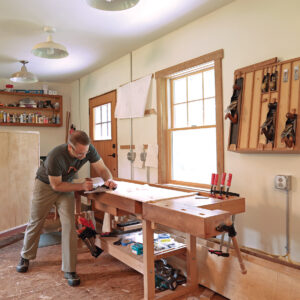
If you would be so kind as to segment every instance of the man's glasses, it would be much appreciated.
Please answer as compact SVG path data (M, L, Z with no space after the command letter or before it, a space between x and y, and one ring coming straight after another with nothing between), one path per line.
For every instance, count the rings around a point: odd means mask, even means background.
M83 157L87 155L90 151L89 150L85 152L81 153L77 152L74 146L72 144L71 147L75 155L79 157Z

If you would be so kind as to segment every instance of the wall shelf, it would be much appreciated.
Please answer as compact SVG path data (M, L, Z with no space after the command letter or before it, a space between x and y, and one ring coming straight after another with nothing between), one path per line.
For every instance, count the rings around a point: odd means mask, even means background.
M59 124L43 123L2 123L4 122L0 123L0 126L20 126L37 127L60 127L63 125Z
M0 104L4 105L0 107L0 126L19 126L42 127L61 127L63 124L63 103L61 95L46 95L42 94L28 93L10 92L0 91ZM52 105L58 103L59 108L45 107L46 108L30 107L8 106L6 105L12 104L17 105L21 99L25 98L29 98L37 102L41 102L50 101ZM8 122L4 122L4 114L7 121L7 114L10 114L10 120L13 115L15 118L15 122L11 122L11 120ZM59 117L59 123L50 123L54 117L56 121ZM31 122L24 122L21 118L21 114L24 119L31 121ZM33 123L31 117L32 119L37 121ZM41 120L44 123L40 123Z

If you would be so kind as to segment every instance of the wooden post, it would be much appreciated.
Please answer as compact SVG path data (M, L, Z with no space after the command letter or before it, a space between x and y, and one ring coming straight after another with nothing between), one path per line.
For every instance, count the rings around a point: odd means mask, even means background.
M242 258L240 250L238 244L236 237L232 237L232 239L233 245L237 255L238 260L240 265L242 275L243 274L247 274L247 271Z
M144 273L144 299L146 300L150 300L155 298L155 282L154 259L154 249L153 230L151 227L151 222L146 220L142 220L143 232L143 258L144 270L143 275Z
M189 286L197 285L197 268L196 249L196 237L189 234L187 234L186 240L187 254L186 258L187 270L187 282Z
M236 252L237 257L240 265L241 273L243 274L247 274L247 271L245 266L243 260L239 247L236 237L235 235L232 239L233 245ZM231 220L229 218L226 222L227 227L228 226L231 226L233 224Z

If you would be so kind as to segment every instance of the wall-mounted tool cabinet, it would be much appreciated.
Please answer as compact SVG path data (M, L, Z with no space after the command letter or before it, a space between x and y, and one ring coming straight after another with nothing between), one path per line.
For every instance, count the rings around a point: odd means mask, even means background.
M225 118L230 120L230 124L228 150L239 152L293 153L300 153L300 128L297 130L297 122L299 125L300 94L300 58L279 62L276 58L237 70L236 69L231 104L228 108Z

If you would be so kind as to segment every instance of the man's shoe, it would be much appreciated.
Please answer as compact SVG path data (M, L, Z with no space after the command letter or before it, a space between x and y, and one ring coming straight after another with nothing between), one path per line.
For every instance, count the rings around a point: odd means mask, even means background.
M23 273L27 272L29 265L29 260L22 257L21 257L20 261L16 268L17 272Z
M71 286L78 286L80 283L80 279L78 275L77 276L76 272L65 272L64 275L65 278L68 279L68 284Z

